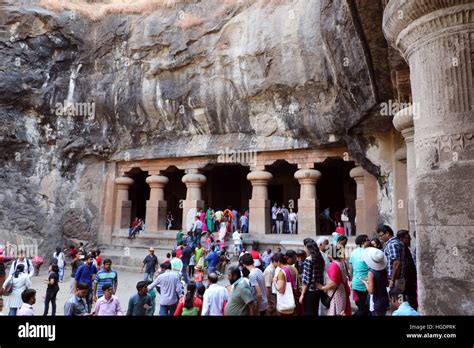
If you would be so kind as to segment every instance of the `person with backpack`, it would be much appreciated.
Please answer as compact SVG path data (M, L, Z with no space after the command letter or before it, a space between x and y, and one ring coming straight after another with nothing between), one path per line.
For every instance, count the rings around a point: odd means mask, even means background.
M58 285L60 277L60 267L56 264L52 264L49 268L49 275L47 281L47 287L45 299L44 316L47 316L49 311L49 304L51 301L52 309L52 316L56 316L56 297L59 291L59 285Z
M16 272L17 266L21 265L25 266L23 268L23 273L24 273L30 276L28 277L33 277L35 269L31 260L27 258L25 258L25 254L23 250L21 250L19 254L19 256L12 264L10 271L10 276L14 274Z
M75 278L76 284L83 283L87 284L89 288L86 298L88 309L88 313L92 312L91 311L93 299L93 283L95 279L96 275L98 271L96 266L93 264L94 260L94 256L91 254L86 255L86 263L80 266L75 274Z
M32 286L30 278L28 274L24 272L25 265L23 263L19 263L16 267L14 273L9 276L6 280L3 286L3 296L7 296L7 308L9 308L9 316L16 316L19 308L21 308L23 303L21 295L23 291Z
M62 247L57 247L55 253L54 251L53 256L52 265L56 264L58 266L59 272L59 282L63 282L65 267L66 263L65 256L61 248Z

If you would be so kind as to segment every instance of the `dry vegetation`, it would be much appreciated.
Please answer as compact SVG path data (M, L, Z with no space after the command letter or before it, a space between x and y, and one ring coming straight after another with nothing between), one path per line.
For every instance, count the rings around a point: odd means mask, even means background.
M50 10L57 12L68 10L77 12L84 16L91 18L93 20L98 20L109 14L121 13L128 14L141 14L146 15L151 13L156 10L175 7L179 2L185 2L185 0L100 0L96 1L88 0L38 0L40 5Z

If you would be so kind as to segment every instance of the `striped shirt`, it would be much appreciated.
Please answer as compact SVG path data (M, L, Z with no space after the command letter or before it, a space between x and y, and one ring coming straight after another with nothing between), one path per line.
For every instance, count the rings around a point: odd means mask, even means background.
M101 269L103 270L99 270L96 276L95 282L97 283L97 297L99 298L103 296L103 292L102 287L105 285L111 285L115 293L115 282L116 282L118 278L118 273L113 269L108 270L110 271L105 271L105 269Z

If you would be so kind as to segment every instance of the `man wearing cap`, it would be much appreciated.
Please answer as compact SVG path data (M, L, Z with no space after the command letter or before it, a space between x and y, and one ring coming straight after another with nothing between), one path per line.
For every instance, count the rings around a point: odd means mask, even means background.
M149 255L148 255L144 258L143 263L141 270L142 274L145 267L144 280L145 281L149 280L153 282L154 276L155 272L156 273L158 266L158 260L155 254L154 253L154 248L150 247L149 250Z
M387 310L389 306L389 302L387 290L388 283L387 270L387 260L383 251L372 247L364 248L363 259L369 268L368 279L358 278L366 287L371 296L370 311L373 316L385 316Z

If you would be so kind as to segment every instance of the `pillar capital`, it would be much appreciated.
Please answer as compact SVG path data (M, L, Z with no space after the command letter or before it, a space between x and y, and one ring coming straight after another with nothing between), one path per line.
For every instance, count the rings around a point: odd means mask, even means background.
M261 170L251 171L247 176L247 180L251 181L252 185L255 186L264 186L268 185L268 182L273 179L273 175L269 172Z
M407 0L403 1L390 1L384 10L383 23L383 30L388 41L395 47L408 59L413 52L427 42L450 33L456 33L465 30L465 25L473 25L474 15L474 3L470 0L448 0L430 1Z
M298 180L300 184L300 185L305 184L316 184L316 183L321 177L321 172L317 170L313 169L301 169L297 171L296 171L294 175L294 178Z
M364 169L360 166L355 166L349 173L350 177L357 181L359 180L363 180L364 176Z
M134 182L134 180L132 178L124 176L120 176L122 177L117 177L115 180L115 185L116 185L118 189L128 189Z
M150 188L162 188L167 184L169 183L169 179L165 176L159 175L153 175L146 178L146 183L149 184Z
M196 186L194 187L199 187L206 182L206 178L204 175L197 173L187 173L189 174L185 174L182 178L182 182L186 184L187 187Z

